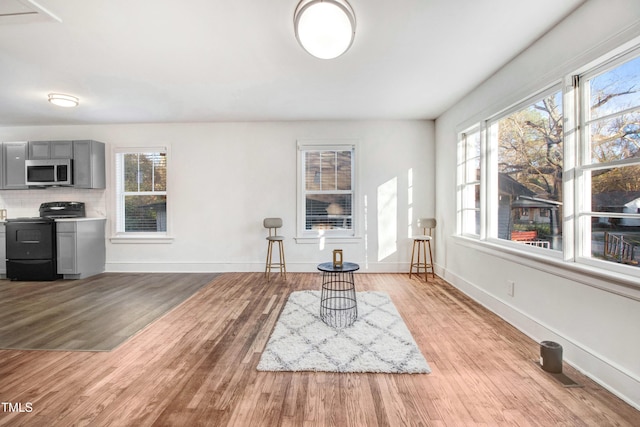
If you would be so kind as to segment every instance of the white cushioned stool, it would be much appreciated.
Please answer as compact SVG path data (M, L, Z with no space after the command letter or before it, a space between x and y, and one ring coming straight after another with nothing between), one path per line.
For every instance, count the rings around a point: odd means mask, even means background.
M432 232L436 225L436 220L433 218L422 218L418 220L418 227L422 230L422 234L413 237L413 244L410 268L410 278L415 267L417 275L424 271L425 282L429 280L427 274L429 270L435 280L435 277L432 254L431 242L432 238ZM428 260L427 257L427 248L428 250ZM417 258L416 255L416 247L417 249Z
M265 274L269 282L270 278L270 273L273 268L278 268L286 281L286 270L284 250L283 243L284 237L277 235L277 230L282 227L283 223L282 218L265 218L262 225L269 230L269 236L266 238L268 242L268 248L266 261ZM279 262L273 262L273 248L274 242L278 244Z

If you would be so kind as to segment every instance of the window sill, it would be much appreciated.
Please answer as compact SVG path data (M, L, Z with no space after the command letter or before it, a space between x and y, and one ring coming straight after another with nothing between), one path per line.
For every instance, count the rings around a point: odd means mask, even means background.
M118 235L110 237L110 242L116 244L168 244L173 243L174 238L164 235L155 236L127 235Z
M482 252L491 255L532 268L605 291L636 300L640 302L640 288L637 277L612 271L604 271L603 269L579 263L566 261L552 257L521 251L517 249L490 242L478 240L462 236L453 236L456 243Z
M360 242L362 238L358 236L305 236L303 237L293 237L297 244L321 244L324 242L329 242L333 244L356 244Z

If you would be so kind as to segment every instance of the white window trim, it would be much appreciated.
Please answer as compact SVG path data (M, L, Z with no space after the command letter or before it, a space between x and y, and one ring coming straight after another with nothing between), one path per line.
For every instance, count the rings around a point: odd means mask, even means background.
M484 188L482 174L486 173L482 166L482 162L484 150L484 133L480 124L478 123L459 133L458 162L458 195L457 199L458 203L458 234L464 235L474 238L481 238L480 234L467 231L465 225L471 216L470 212L480 212L480 233L486 227L482 227L483 215L484 210L483 207L484 199L483 194ZM479 179L469 180L469 163L470 159L468 153L468 136L478 133L480 140L480 153L479 157L480 165L480 175ZM468 208L467 203L471 200L467 193L470 187L475 189L475 185L480 185L480 206L477 208Z
M332 243L345 244L358 243L362 238L362 228L363 218L361 214L359 160L360 156L359 149L359 139L350 139L297 139L297 171L296 175L297 197L296 233L295 242L301 244L317 244L324 245L325 240ZM348 232L327 232L323 230L309 231L305 230L305 218L304 167L302 163L302 151L315 150L349 150L353 149L354 153L352 176L353 182L352 230Z
M480 236L461 233L460 199L458 194L458 216L457 233L454 237L458 243L516 262L610 292L640 301L640 287L638 283L640 268L587 257L582 254L587 242L584 237L585 223L596 213L584 208L586 185L582 176L584 171L621 166L636 162L632 160L624 160L602 164L582 164L584 146L580 129L581 118L579 114L582 109L580 90L572 88L572 76L579 75L584 80L602 71L620 64L640 50L640 38L635 38L595 60L575 68L573 72L562 72L563 114L565 118L563 193L563 252L551 251L515 243L495 237L497 216L491 199L497 192L497 168L493 167L492 158L496 155L489 145L491 125L501 118L520 108L541 95L558 87L557 81L506 108L492 112L488 109L476 115L480 122L482 162L481 189L481 225ZM464 126L458 126L458 137L468 129L473 129L475 120L469 119ZM638 218L633 214L617 214L616 216ZM459 192L462 182L458 180L457 187Z
M173 242L172 231L172 220L173 216L171 207L172 205L169 200L170 188L170 164L171 160L170 149L170 145L164 146L147 146L125 147L117 146L112 148L112 160L111 164L114 190L112 198L113 210L116 214L112 222L110 242L116 244L168 244ZM143 152L166 152L167 184L166 194L167 196L167 230L163 232L119 232L117 222L119 215L117 211L119 204L118 199L119 195L117 169L116 165L118 154L135 153L140 153Z

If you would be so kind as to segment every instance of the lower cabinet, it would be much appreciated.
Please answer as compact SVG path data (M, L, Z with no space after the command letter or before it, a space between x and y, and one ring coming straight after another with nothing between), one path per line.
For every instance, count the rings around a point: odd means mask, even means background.
M106 251L105 244L105 219L87 219L56 221L57 243L57 274L62 274L64 279L80 279L104 272Z
M6 278L6 227L4 222L1 222L0 225L0 278Z

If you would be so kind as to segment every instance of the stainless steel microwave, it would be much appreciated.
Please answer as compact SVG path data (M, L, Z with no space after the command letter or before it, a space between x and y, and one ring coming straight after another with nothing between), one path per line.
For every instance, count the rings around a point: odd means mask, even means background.
M73 184L72 171L72 159L47 159L43 160L25 160L25 178L27 186L69 186Z

